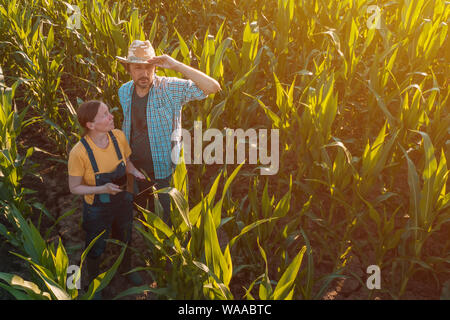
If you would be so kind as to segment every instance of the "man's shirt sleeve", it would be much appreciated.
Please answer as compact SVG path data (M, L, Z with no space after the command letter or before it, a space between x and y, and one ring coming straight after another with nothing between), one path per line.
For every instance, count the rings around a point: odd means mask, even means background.
M187 103L194 100L201 100L207 97L201 89L197 87L195 83L191 80L187 79L171 78L166 78L166 87L170 96L172 100L175 111L181 110L182 106Z
M121 86L118 91L119 100L120 102L123 114L122 130L125 134L129 133L129 125L130 127L129 119L127 119L128 111L128 103L131 98L129 95L130 87L132 85L132 81L129 81Z

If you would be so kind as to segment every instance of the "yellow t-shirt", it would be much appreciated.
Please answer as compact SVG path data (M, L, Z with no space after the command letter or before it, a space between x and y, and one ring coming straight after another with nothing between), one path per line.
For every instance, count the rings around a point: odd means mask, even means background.
M68 172L70 176L74 176L83 177L83 184L91 186L95 186L95 175L85 147L80 140L70 151L68 163ZM120 162L117 156L113 142L108 134L109 142L107 148L103 149L99 147L86 134L85 138L92 150L98 167L99 173L105 173L114 171ZM131 150L124 134L120 129L113 129L112 132L116 138L122 155L123 160L126 164L126 160L131 154ZM94 200L94 194L85 195L85 200L88 204L92 204Z

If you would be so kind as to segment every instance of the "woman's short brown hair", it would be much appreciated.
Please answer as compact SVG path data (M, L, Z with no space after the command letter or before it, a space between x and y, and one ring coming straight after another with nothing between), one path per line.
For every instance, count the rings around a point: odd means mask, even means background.
M98 110L100 106L103 102L99 100L90 100L81 104L77 110L77 116L79 124L81 125L84 130L83 135L85 134L90 130L86 127L87 122L93 122L98 112Z

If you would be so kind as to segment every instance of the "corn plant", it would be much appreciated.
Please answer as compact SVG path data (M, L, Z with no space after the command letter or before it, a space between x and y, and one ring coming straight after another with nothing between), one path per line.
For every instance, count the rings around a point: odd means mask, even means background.
M433 232L439 230L444 223L448 223L449 219L448 211L450 195L446 191L446 183L449 172L447 168L446 157L442 149L439 163L437 162L433 145L429 137L426 133L418 131L413 131L422 136L425 160L422 176L422 185L420 182L416 167L406 152L404 152L408 166L408 183L410 191L410 198L409 211L410 219L406 227L405 235L399 248L400 256L393 265L393 269L397 267L401 270L401 281L397 297L404 293L408 281L414 273L420 269L431 270L434 269L430 266L433 262L448 263L448 258L444 252L442 257L424 257L422 252L424 244Z
M127 54L127 47L134 39L143 39L144 34L140 26L141 21L136 10L131 13L128 20L124 20L123 6L117 2L111 9L106 1L78 1L74 3L80 8L81 17L80 22L80 28L66 31L70 37L77 39L74 43L76 50L73 55L76 59L71 61L71 64L79 64L84 72L79 75L84 77L86 73L90 74L88 80L91 88L95 90L93 94L101 95L105 102L112 106L119 106L118 100L111 98L117 94L117 89L120 83L119 78L125 83L125 71L115 58L117 56L123 56ZM80 73L75 70L76 75Z
M26 221L20 212L13 204L9 204L2 201L2 205L5 209L5 215L16 224L18 234L17 237L19 243L19 247L23 250L25 254L13 253L17 256L23 259L29 263L36 279L34 282L25 281L16 275L0 273L0 277L7 285L1 284L1 286L12 294L16 299L63 300L69 300L78 298L83 300L90 299L94 297L95 292L103 290L111 280L122 260L126 247L124 246L117 260L110 269L96 277L89 286L88 291L81 297L78 296L79 292L75 285L81 277L81 272L84 261L88 253L94 244L102 234L93 239L86 249L82 253L80 265L72 280L71 286L69 286L67 275L69 259L60 238L56 250L53 243L48 244L41 236L39 230L35 227L31 221Z
M273 231L278 230L277 225L281 224L277 220L282 219L288 215L290 210L290 204L292 195L291 191L292 187L292 178L289 189L276 205L274 195L270 198L268 194L268 186L267 179L261 198L261 203L259 203L255 190L250 193L249 200L251 208L251 214L248 216L254 218L250 220L260 219L269 221L257 228L258 233L258 237L263 245L272 252L277 252L278 248L275 246L270 246L271 243L278 244L281 242L280 235Z
M6 87L3 81L3 74L0 68L0 126L0 189L1 199L8 201L17 201L21 203L20 208L25 211L26 206L21 200L25 194L31 191L21 187L21 181L24 175L29 172L24 167L25 163L34 151L33 147L28 148L25 155L20 155L17 144L17 139L22 130L27 126L38 120L34 116L25 120L25 116L29 108L25 108L23 111L19 112L13 102L15 91L22 81L16 81L11 88Z
M59 105L61 101L58 93L63 70L63 54L52 55L55 43L55 37L53 25L49 27L47 32L44 31L44 27L45 21L40 18L33 19L33 6L24 10L20 10L17 1L13 1L6 6L2 6L1 14L13 27L8 30L9 40L7 43L13 56L15 62L15 66L22 79L26 79L25 84L28 88L27 93L26 103L32 106L34 110L43 120L51 130L51 137L56 143L61 153L67 150L68 138L61 126L65 121L66 114L60 111Z
M267 256L263 248L259 245L258 241L258 246L265 263L265 273L253 281L249 288L246 291L246 297L250 300L255 300L251 292L251 291L258 280L260 279L259 292L259 299L266 300L290 300L294 298L295 285L295 281L301 265L306 248L304 245L297 255L292 261L277 283L275 288L273 288L268 274L269 274Z
M145 220L140 220L148 230L136 226L139 232L159 251L171 261L173 273L159 279L158 284L162 287L151 291L170 298L198 298L203 296L212 299L234 299L228 287L235 270L242 269L233 267L231 253L233 247L239 239L256 227L270 221L270 219L260 219L246 226L236 233L226 245L224 251L220 246L216 231L229 219L221 216L222 204L228 188L242 165L235 169L225 183L221 199L214 204L214 200L221 174L216 178L216 182L203 200L190 210L181 192L174 188L160 191L169 193L173 200L176 208L173 213L175 224L172 230L155 214L142 208L138 209L143 213ZM186 180L186 172L182 165L174 177L174 184L182 188ZM186 247L182 247L181 243L187 243ZM148 268L155 272L155 267ZM192 283L197 278L196 284ZM197 285L203 283L201 287ZM198 279L202 279L199 283Z

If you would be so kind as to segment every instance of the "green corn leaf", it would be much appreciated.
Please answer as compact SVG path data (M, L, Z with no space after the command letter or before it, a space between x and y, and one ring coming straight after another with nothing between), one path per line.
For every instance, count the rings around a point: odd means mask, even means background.
M264 188L261 203L262 217L267 219L268 218L272 216L272 210L271 201L268 194L268 180L266 179L265 187Z
M139 226L135 226L136 230L142 234L144 238L145 238L153 244L157 250L161 251L162 254L167 257L170 257L170 255L165 249L162 241L158 239L150 232L146 231L140 227ZM149 226L145 221L139 220L140 222L149 228L150 228L150 224Z
M414 226L417 227L419 226L420 206L420 191L419 178L414 164L409 157L402 147L403 154L404 153L407 160L408 170L408 183L410 191L410 212L414 222Z
M210 210L206 210L204 214L205 221L204 222L205 248L205 254L206 264L213 273L222 281L223 283L226 275L231 274L229 269L228 264L220 248L216 230L213 218Z
M228 95L231 95L235 93L242 85L244 85L249 76L251 75L256 68L256 66L253 66L251 69L240 78L238 79L234 79L233 82L232 88Z
M241 68L238 56L237 55L230 47L227 51L226 49L226 55L230 64L230 66L234 74L239 74L239 73L241 70Z
M0 283L0 288L2 288L8 292L12 295L13 295L16 300L34 300L33 298L29 296L25 293L21 291L7 285L5 285L2 283Z
M256 283L265 275L260 275L262 276L257 277L251 284L248 289L245 289L245 293L243 297L247 299L248 300L255 300L255 299L251 294L251 292Z
M122 261L124 255L127 248L128 247L124 246L123 247L119 256L111 268L105 272L99 275L93 280L89 286L88 292L83 296L82 295L81 300L92 299L95 293L102 290L109 284L116 272L119 266Z
M222 175L221 171L217 176L207 196L207 204L208 208L213 208L213 204L215 199L215 195L216 195L219 182ZM220 203L220 207L218 206L216 210L211 210L213 217L214 223L216 228L219 226L221 217L221 201Z
M212 109L210 113L207 118L207 127L208 129L217 126L218 120L223 113L225 109L226 104L228 99L226 97L226 99L215 105Z
M180 192L182 193L183 197L188 204L188 177L187 173L186 164L184 161L181 161L176 167L175 171L173 175L173 184L175 188L176 189ZM181 149L180 158L183 159L184 157L184 150L183 148Z
M268 276L268 265L266 253L262 247L259 242L259 238L258 236L257 241L258 247L260 251L261 256L262 256L265 263L265 273L263 274L261 283L259 287L259 298L263 300L267 300L272 295L273 291L272 287L270 283L270 280Z
M49 51L53 48L54 44L54 35L53 26L51 26L47 36L46 45L47 50L49 50Z
M34 207L44 213L50 220L54 222L55 220L55 219L49 212L42 203L38 202L35 202L31 205ZM27 157L31 156L33 149L30 150L30 155Z
M39 262L41 258L41 254L46 248L45 242L36 228L31 222L29 223L24 219L22 215L17 208L13 205L11 205L11 212L16 219L18 228L21 230L23 237L23 246L25 250L34 262Z
M229 245L227 245L224 252L223 256L227 266L228 267L224 269L223 282L226 286L228 286L231 280L233 273L233 268L231 254Z
M259 33L253 33L250 26L250 22L247 21L246 25L244 29L243 39L243 43L241 51L241 57L245 66L251 66L252 62L255 60L258 49L259 35Z
M51 298L50 293L41 291L38 286L34 282L26 281L19 276L6 273L0 272L0 278L4 281L10 285L8 286L1 286L16 297L17 299L22 300L41 299L50 300ZM19 288L24 291L28 293L28 295L26 295L14 288Z
M273 213L273 217L278 217L280 218L286 216L290 208L291 195L292 185L292 176L290 176L289 190L288 191L282 198L278 203Z
M306 273L307 271L306 278L306 288L305 286L304 291L306 294L305 299L309 299L313 297L311 297L313 287L314 279L314 262L312 250L310 243L310 242L303 229L301 228L300 227L300 232L302 235L305 241L307 257L308 259Z
M397 123L397 119L394 117L392 115L386 106L384 100L375 90L371 81L369 81L369 83L368 87L370 91L375 97L378 105L385 115L388 121L390 127L395 127L395 126Z
M285 113L285 110L282 109L283 103L283 99L286 94L286 93L281 84L278 78L275 73L273 73L276 90L276 104L279 109L283 113Z
M439 198L444 198L446 195L446 183L448 176L450 173L450 171L447 169L446 156L443 149L442 148L439 164L436 173L435 183L433 188L438 195Z
M188 204L185 199L182 193L176 189L174 188L169 188L167 193L169 193L180 213L183 219L183 220L190 229L192 229L192 226L189 215L189 209ZM160 192L164 193L164 189L157 190L158 194Z
M282 123L281 118L267 107L266 106L261 100L255 98L258 102L258 103L263 109L266 115L272 122L273 127L276 128L280 128Z
M385 87L387 84L389 74L392 70L396 59L398 50L400 48L396 47L394 51L385 68L385 71L383 75L382 82L382 87Z
M143 214L147 221L147 222L140 220L139 221L149 228L155 228L160 231L169 239L170 239L173 244L175 250L179 252L181 252L181 245L178 238L175 235L173 230L157 215L138 206L137 205L138 208Z
M291 299L293 294L293 288L295 285L295 281L302 262L303 257L306 250L306 246L303 246L300 251L290 264L286 270L283 274L276 287L272 295L275 300Z
M440 190L435 190L434 188L437 169L437 162L434 153L434 148L429 137L426 133L418 131L413 130L413 132L419 133L423 138L425 154L425 165L424 170L422 176L424 184L420 199L420 220L421 226L428 228L428 225L432 222L429 221L430 217L435 201L440 194Z
M102 231L99 235L92 240L82 253L81 257L80 266L80 273L82 268L83 267L84 261L86 258L89 252L98 239L106 232L104 231Z
M216 228L219 228L220 223L221 224L220 220L222 211L222 204L228 190L235 177L236 177L238 173L242 167L244 163L243 163L239 165L239 166L235 168L231 175L227 179L223 188L222 193L221 199L217 202L212 211L215 222ZM219 219L219 223L218 225L216 219ZM221 174L220 172L219 177Z
M243 228L242 229L239 234L232 238L228 245L231 249L238 239L242 237L242 236L256 227L264 223L273 221L279 218L277 217L273 217L271 218L258 220L248 225Z
M187 64L191 63L190 62L190 57L189 49L185 41L178 31L175 28L175 31L177 35L179 40L179 44L182 55Z
M53 280L48 277L40 271L40 268L37 268L36 265L32 265L32 269L39 275L44 282L47 287L50 291L56 298L58 300L71 300L71 296L65 291L66 290Z
M229 47L231 47L232 42L232 38L226 38L220 45L217 50L214 57L214 61L212 67L212 77L216 79L219 79L223 77L223 61L226 51Z
M216 44L219 43L221 43L224 35L224 29L226 22L226 20L224 20L220 26L216 34L216 36L214 40Z
M215 273L212 272L208 266L198 261L193 261L193 264L199 268L201 270L209 275L215 282L215 283L219 289L219 291L215 290L210 286L208 286L208 284L204 286L214 292L216 292L215 297L221 299L226 299L230 300L234 298L228 287L222 283Z
M331 126L335 118L337 110L337 93L333 95L334 81L334 76L332 76L331 80L326 86L327 91L324 94L324 98L322 95L322 100L320 104L321 106L319 113L319 119L321 119L321 126L323 131L326 135L327 140L331 130Z
M69 260L65 249L62 243L61 238L59 238L59 242L54 262L55 266L55 270L59 286L64 286L66 282L67 274L67 270L69 262Z
M149 40L152 44L153 43L156 35L157 29L158 14L156 14L152 24L151 29L149 35Z
M401 239L401 238L404 234L405 230L401 229L394 231L394 235L389 237L387 243L386 247L388 250L397 247Z
M132 295L138 295L147 292L151 292L156 294L159 295L167 296L167 295L162 293L167 293L167 291L164 291L160 289L156 289L152 288L148 285L142 285L144 286L132 287L121 292L115 296L112 300L117 300L124 297Z
M193 207L195 208L190 209L189 212L189 220L191 223L191 225L196 225L200 217L201 212L202 208L202 202L199 202L198 204ZM180 229L182 232L186 232L189 228L187 224L185 223L184 223L180 225Z
M371 203L365 200L358 192L358 195L360 198L366 205L369 209L369 217L376 223L378 232L380 235L381 225L381 220L380 215L377 210L373 207Z

